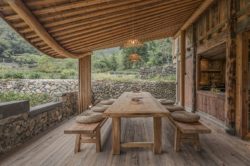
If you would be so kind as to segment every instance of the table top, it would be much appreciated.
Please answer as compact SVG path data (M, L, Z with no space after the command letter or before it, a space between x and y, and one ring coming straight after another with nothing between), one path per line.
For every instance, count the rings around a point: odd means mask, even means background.
M170 112L166 110L164 106L162 106L160 102L156 99L149 93L147 92L138 92L140 93L134 92L124 92L104 113L108 116L115 117L113 116L120 117L138 117L142 116L148 117L152 116L156 117L161 116L168 116ZM134 98L139 98L140 100L139 102L133 101L131 100Z

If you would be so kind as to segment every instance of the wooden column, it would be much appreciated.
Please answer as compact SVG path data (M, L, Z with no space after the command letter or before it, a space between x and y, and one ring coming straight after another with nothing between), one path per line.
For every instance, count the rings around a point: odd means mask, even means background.
M248 35L245 31L245 33L239 33L237 36L237 50L236 71L237 75L236 84L236 134L241 137L243 138L247 135L248 131L248 119L247 121L248 115L248 65Z
M83 58L79 59L79 67L78 65L79 71L79 100L78 98L79 104L79 113L80 113L87 109L88 107L91 103L91 96L92 98L91 89L91 55L89 55Z
M234 0L229 0L228 3L229 8L228 19L228 32L229 36L227 42L227 46L226 55L227 53L226 60L226 102L225 100L226 118L226 124L228 128L229 129L227 131L231 134L235 135L235 129L236 99L236 26L237 22L236 11L236 1Z
M192 112L195 112L196 110L196 100L197 102L196 98L197 84L197 46L196 41L197 43L196 33L197 35L196 31L196 27L197 26L193 25L193 72L192 70L193 74L193 78L192 93Z
M180 58L180 89L181 87L180 92L180 105L183 106L184 106L185 102L185 50L186 52L185 47L185 31L181 31L180 45L181 49Z

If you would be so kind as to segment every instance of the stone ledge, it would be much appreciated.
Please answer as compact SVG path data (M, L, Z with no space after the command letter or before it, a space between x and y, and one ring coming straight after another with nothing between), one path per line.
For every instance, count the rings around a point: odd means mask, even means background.
M62 102L51 102L49 103L48 103L36 106L31 108L29 113L29 117L30 116L32 117L42 113L47 112L58 107L62 106Z
M30 107L29 105L29 101L23 100L25 101L16 101L0 103L0 119L3 119L8 117L13 116L24 113L29 111Z

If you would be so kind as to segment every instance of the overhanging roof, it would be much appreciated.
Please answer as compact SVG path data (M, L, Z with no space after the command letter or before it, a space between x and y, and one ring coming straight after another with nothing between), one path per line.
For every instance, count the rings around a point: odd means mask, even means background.
M122 46L125 41L134 37L143 41L152 40L167 37L171 37L181 29L188 19L192 17L197 9L201 7L205 0L34 0L5 0L0 2L0 15L20 34L30 43L44 53L53 57L68 57L77 58L88 54L94 50L111 47Z

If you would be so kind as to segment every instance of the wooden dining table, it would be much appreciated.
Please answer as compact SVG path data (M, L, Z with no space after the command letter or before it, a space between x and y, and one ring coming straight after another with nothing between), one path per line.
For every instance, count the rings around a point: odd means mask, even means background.
M108 109L104 112L106 116L112 118L112 150L113 154L120 154L121 147L124 148L135 148L139 147L144 148L149 148L153 150L155 154L161 154L162 139L161 141L162 133L161 129L162 123L162 116L168 116L169 112L162 106L158 100L153 97L150 93L146 92L124 92ZM153 142L131 142L121 143L121 118L136 118L139 117L143 118L148 117L153 117L153 123L154 137Z

